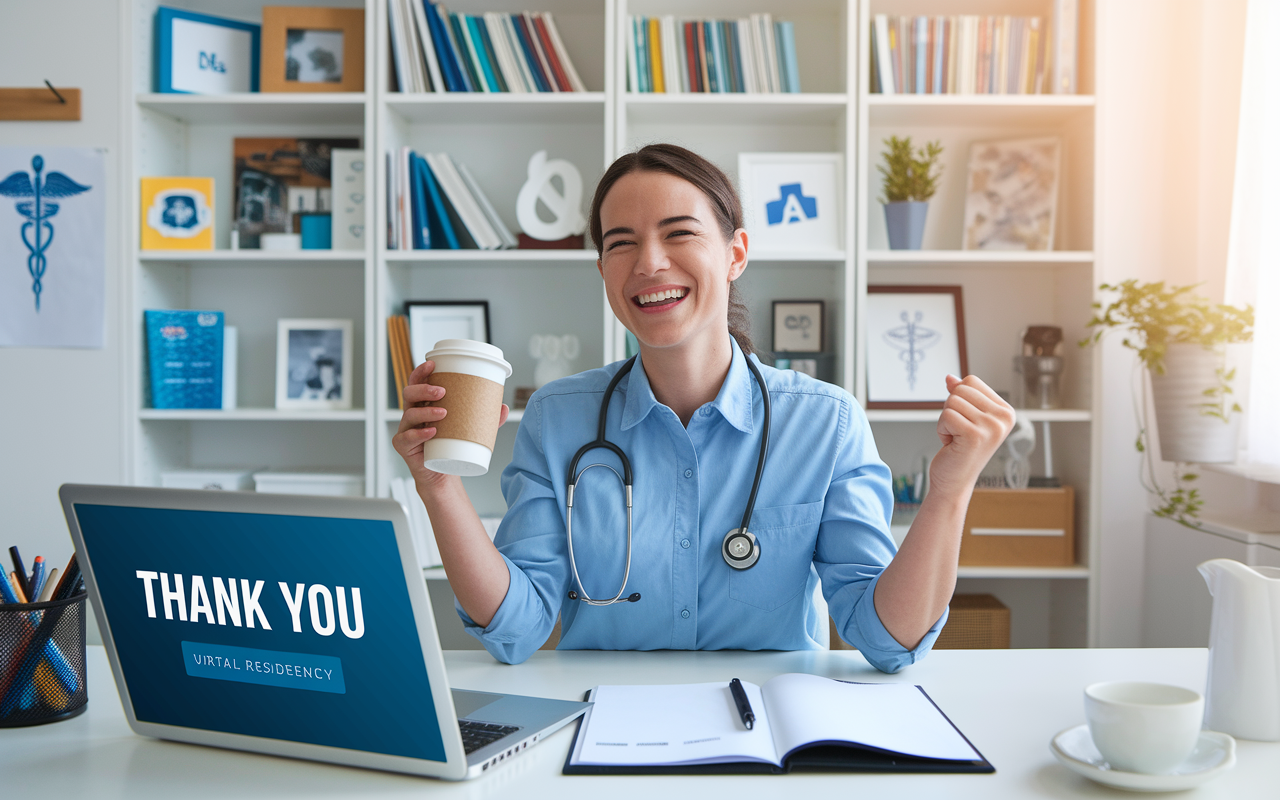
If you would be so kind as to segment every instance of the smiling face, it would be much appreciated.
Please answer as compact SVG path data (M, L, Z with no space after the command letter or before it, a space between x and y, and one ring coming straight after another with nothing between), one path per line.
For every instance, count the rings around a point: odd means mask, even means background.
M726 240L709 200L693 183L663 172L632 172L616 180L601 204L602 252L598 264L613 312L647 349L691 347L696 350L723 340L727 332L729 284L745 270L747 258L747 235L741 228Z

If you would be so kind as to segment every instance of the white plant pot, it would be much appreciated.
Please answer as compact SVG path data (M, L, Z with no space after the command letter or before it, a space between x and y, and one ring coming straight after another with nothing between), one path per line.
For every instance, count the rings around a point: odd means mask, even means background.
M1204 396L1204 390L1218 385L1217 371L1225 362L1222 348L1208 349L1200 345L1182 343L1169 345L1164 358L1166 372L1162 375L1150 374L1162 460L1174 462L1214 463L1235 463L1241 414L1231 412L1228 423L1217 417L1205 415L1199 405L1211 399ZM1230 395L1225 403L1228 409L1234 400Z

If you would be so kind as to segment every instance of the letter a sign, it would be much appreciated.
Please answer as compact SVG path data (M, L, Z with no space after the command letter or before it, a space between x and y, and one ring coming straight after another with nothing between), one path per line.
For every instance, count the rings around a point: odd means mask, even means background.
M841 251L847 246L843 239L843 156L839 153L741 153L739 157L739 183L743 201L745 222L754 254L798 251Z

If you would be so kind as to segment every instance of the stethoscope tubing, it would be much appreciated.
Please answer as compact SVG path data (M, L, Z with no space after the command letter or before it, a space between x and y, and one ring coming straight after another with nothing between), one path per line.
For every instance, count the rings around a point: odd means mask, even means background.
M620 602L635 602L641 598L637 592L623 599L630 572L632 548L632 471L629 459L619 446L606 439L607 412L613 393L620 380L631 371L638 357L633 355L615 374L605 390L598 416L597 438L579 448L569 463L566 475L566 530L570 563L574 581L579 588L579 592L570 592L570 599L577 599L593 606L605 606ZM601 465L615 474L624 486L627 521L626 544L626 562L623 581L616 595L609 600L593 599L587 594L576 565L572 537L572 518L574 494L577 482L587 470ZM771 398L763 375L750 357L743 354L747 365L760 388L763 408L763 427L758 461L752 486L739 531L748 532L767 457L771 424ZM576 466L585 454L596 448L603 448L613 452L619 459L624 473L620 476L612 466L604 464L590 464L579 473Z

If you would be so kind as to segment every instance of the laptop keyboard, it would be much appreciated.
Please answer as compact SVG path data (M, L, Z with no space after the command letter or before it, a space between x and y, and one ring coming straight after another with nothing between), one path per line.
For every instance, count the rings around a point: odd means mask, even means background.
M461 718L458 722L462 737L465 753L469 754L506 736L519 730L519 726L512 726L480 722Z

